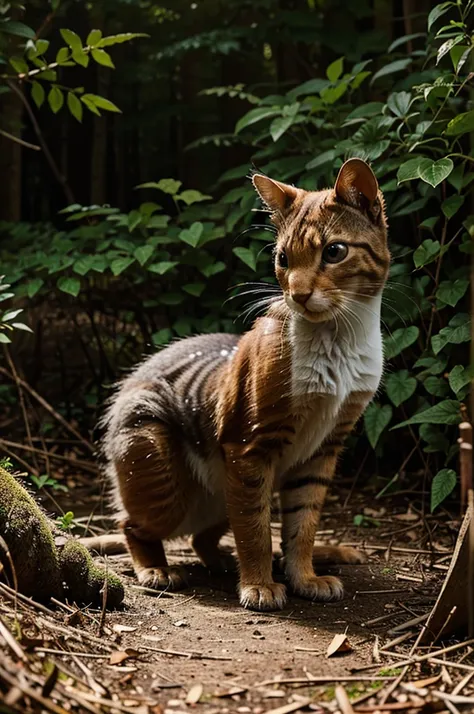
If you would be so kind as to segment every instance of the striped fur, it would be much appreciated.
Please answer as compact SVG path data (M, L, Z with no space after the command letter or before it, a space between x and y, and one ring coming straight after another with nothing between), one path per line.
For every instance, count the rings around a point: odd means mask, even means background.
M226 334L205 335L176 342L138 366L119 387L104 417L105 435L103 445L117 513L125 533L139 582L152 587L184 587L183 572L168 566L162 541L179 535L190 535L198 557L209 568L227 567L217 544L230 526L236 539L240 573L239 597L244 606L260 610L280 609L286 602L285 585L273 581L270 527L271 496L276 488L280 490L282 521L282 544L287 580L295 594L317 600L338 599L344 592L339 578L316 576L313 563L333 558L341 562L362 562L356 549L313 547L321 510L346 437L378 388L383 366L380 320L381 292L388 272L389 258L383 200L372 172L364 162L356 159L346 162L333 189L319 192L303 191L258 175L252 177L255 187L270 210L278 230L275 252L275 271L283 292L247 334L240 337Z

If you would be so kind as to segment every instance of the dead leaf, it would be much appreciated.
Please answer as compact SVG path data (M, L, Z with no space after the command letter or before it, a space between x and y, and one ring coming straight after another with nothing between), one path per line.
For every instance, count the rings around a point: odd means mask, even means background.
M419 520L420 516L418 514L408 511L405 513L399 514L395 514L391 517L400 521L411 522Z
M133 632L137 630L138 628L136 627L118 624L114 624L112 628L114 632L121 634L121 633L128 632Z
M432 677L420 680L412 681L411 684L416 687L419 688L423 688L435 683L439 681L441 677L441 675L437 675Z
M239 687L233 687L228 690L221 692L216 692L212 695L217 698L226 698L245 693L247 690L247 688Z
M197 685L192 686L187 695L185 700L187 704L194 704L198 703L202 695L203 691L203 685L199 684L195 684Z
M138 657L139 653L136 649L128 648L122 651L118 650L111 653L109 661L110 664L115 665L120 664L128 659Z
M353 649L347 637L347 635L343 634L335 635L327 650L326 655L328 658L332 656L341 654L349 652Z

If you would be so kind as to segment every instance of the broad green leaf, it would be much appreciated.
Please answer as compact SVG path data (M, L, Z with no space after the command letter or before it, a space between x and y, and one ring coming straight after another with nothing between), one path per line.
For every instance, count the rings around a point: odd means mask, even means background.
M64 103L64 96L62 91L57 87L53 86L50 91L48 95L48 102L51 109L56 115L62 107Z
M98 116L101 116L100 112L97 108L94 102L93 102L89 99L87 95L81 95L80 99L83 104L87 107L87 109Z
M62 291L75 297L79 294L81 286L80 279L73 277L69 277L63 276L58 279L57 284L58 289Z
M21 22L9 20L0 24L0 32L28 39L34 39L36 34L34 30L28 26Z
M411 397L415 391L417 386L417 380L409 374L408 370L401 370L401 371L390 374L386 381L386 392L393 404L397 407Z
M419 424L419 432L420 438L427 442L427 446L423 448L426 453L447 452L449 448L449 442L447 438L437 426L430 424Z
M308 170L314 169L327 164L331 164L336 157L336 151L331 149L320 154L314 159L307 163L305 168Z
M439 241L434 241L430 239L426 239L415 251L413 255L413 260L416 267L419 268L432 262L439 254L441 247Z
M457 473L451 469L441 469L435 476L432 482L431 491L431 512L433 512L453 491L457 483Z
M384 66L373 75L371 82L371 84L377 80L383 77L402 71L408 67L412 62L412 58L404 58L392 62Z
M435 296L443 302L453 307L455 307L458 302L465 294L469 286L469 280L457 279L453 281L448 280L441 282Z
M435 355L439 353L447 344L451 343L456 344L460 344L464 342L469 342L471 338L470 333L470 315L463 313L459 313L452 318L446 327L441 329L438 334L433 336L431 339L432 348Z
M332 82L334 82L339 79L343 71L344 57L341 57L331 63L327 68L326 73L327 78Z
M141 224L143 217L139 211L134 209L128 214L127 223L129 233L132 233L137 226Z
M9 62L10 64L17 74L21 75L22 74L26 74L30 71L27 62L23 58L14 56L15 57L10 57Z
M82 43L80 37L74 32L70 30L66 29L60 29L60 32L64 40L69 47L74 51L78 51L82 50Z
M452 136L457 136L466 133L474 131L474 110L472 110L467 112L459 114L449 122L446 130L446 134Z
M93 269L94 261L95 256L85 255L87 256L83 256L76 261L73 266L73 271L81 276L85 276L89 271Z
M414 415L407 420L393 427L392 430L398 429L411 424L442 424L453 425L458 424L462 421L461 410L461 405L458 401L452 400L445 400Z
M216 261L218 262L202 267L200 267L199 270L205 277L210 277L224 271L227 267L224 262L220 261Z
M200 297L206 287L205 283L191 283L184 285L182 289L186 292L195 297Z
M111 36L104 37L98 42L97 46L100 47L113 46L111 45L119 44L130 41L137 38L146 38L150 36L145 33L119 33L119 34Z
M121 111L114 103L107 99L98 95L88 93L81 96L82 102L89 102L93 104L96 108L101 109L108 111L117 113L121 113Z
M31 91L31 95L37 107L40 108L44 102L45 98L45 91L43 87L40 82L33 81Z
M105 50L99 49L93 49L91 52L92 57L98 64L114 69L115 67L111 57Z
M162 275L169 271L179 264L177 261L160 261L162 262L152 264L146 267L148 271Z
M87 68L89 64L90 58L88 54L82 49L80 50L73 50L71 56L74 61L82 67Z
M77 121L82 122L83 112L83 107L80 101L77 97L73 92L68 92L67 99L67 105L70 112L76 119Z
M270 126L270 133L272 138L274 142L278 141L292 125L294 121L294 117L290 116L285 117L278 117L273 120Z
M112 272L115 277L119 275L128 268L131 264L135 262L135 258L131 257L120 257L113 260L110 267Z
M164 294L159 297L159 303L169 306L173 306L181 304L184 300L184 295L175 291L174 293L168 293Z
M14 320L15 318L23 312L23 309L18 309L14 310L10 310L4 313L2 317L2 322L6 322Z
M455 37L449 39L440 46L438 50L436 64L440 62L442 58L450 52L452 48L464 41L464 34L459 34Z
M16 329L20 329L18 330L25 331L31 333L33 333L33 330L27 325L23 323L19 323L15 322L11 325Z
M464 203L465 197L464 195L453 195L448 198L441 204L441 208L445 216L449 219L453 217L461 207Z
M233 249L233 253L249 267L255 271L257 266L256 265L256 257L252 251L248 248L242 247L237 247Z
M474 365L467 367L460 365L456 365L449 374L449 385L456 395L465 387L474 379Z
M167 344L171 340L172 336L172 330L169 328L163 328L157 332L152 334L152 341L155 346L161 346Z
M197 202L207 201L212 199L212 197L208 195L203 194L196 190L188 189L175 196L176 200L181 200L188 205L191 205Z
M56 57L56 62L59 64L63 64L69 61L70 61L70 50L66 47L61 47L58 51Z
M44 283L44 280L40 278L37 278L30 280L27 285L27 294L29 298L31 298L38 293Z
M420 167L420 177L421 179L435 188L438 185L450 174L454 167L452 160L448 158L443 158L436 161L426 160L430 163L423 163Z
M11 342L10 338L3 332L0 331L0 343L6 344L10 344Z
M147 262L154 252L155 250L154 246L150 245L144 245L137 248L134 253L134 257L137 259L141 266L142 266Z
M434 396L443 397L447 397L449 393L448 385L445 379L437 376L432 375L424 379L423 384L428 393Z
M86 42L87 46L94 46L98 44L102 37L102 31L97 29L93 29L95 30L91 30L91 31L87 37Z
M383 102L370 102L363 105L357 107L346 116L345 122L349 121L353 119L365 118L380 115L384 106Z
M469 55L473 48L472 45L460 44L450 49L450 55L454 70L458 74L467 60Z
M415 326L409 326L407 327L403 327L396 330L388 337L384 341L384 353L386 359L391 359L413 344L417 340L419 333L419 328Z
M186 243L193 247L197 247L204 230L204 225L200 222L195 222L187 229L182 230L179 234L179 238Z
M392 112L397 116L401 118L405 117L408 113L412 97L409 92L402 91L394 93L388 96L387 105Z
M237 123L235 127L235 133L237 134L245 128L254 124L264 119L277 116L277 115L282 114L280 108L268 107L258 107L247 112Z
M345 94L349 86L344 82L342 82L334 87L329 87L322 90L320 94L322 101L326 104L333 104Z
M415 33L409 34L398 38L392 42L387 51L390 55L396 48L404 44L409 42L414 39L417 39L422 37L426 37L426 33L419 32Z
M429 31L434 23L444 14L452 7L457 3L454 2L445 2L436 5L430 12L428 16L427 26Z
M372 448L375 448L381 435L391 420L393 411L391 406L387 404L382 406L375 402L371 402L364 413L364 423L367 436Z
M151 188L160 190L165 193L171 195L175 195L179 190L183 182L173 179L169 178L167 179L162 179L158 182L146 182L135 187L138 189L146 189Z

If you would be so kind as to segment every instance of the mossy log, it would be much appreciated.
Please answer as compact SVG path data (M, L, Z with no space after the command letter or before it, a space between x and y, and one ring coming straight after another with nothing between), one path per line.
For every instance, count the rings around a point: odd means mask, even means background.
M0 466L0 534L9 550L16 574L11 571L9 560L0 546L0 559L4 568L3 575L8 574L11 586L16 582L19 592L43 601L53 597L83 604L101 605L105 582L107 578L107 607L117 607L122 602L124 595L123 583L115 574L97 567L87 549L72 537L59 530L46 515L28 492L12 474Z

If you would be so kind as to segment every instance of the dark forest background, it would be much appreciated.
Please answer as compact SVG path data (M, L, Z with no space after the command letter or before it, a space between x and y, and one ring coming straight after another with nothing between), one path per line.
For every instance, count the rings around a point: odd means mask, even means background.
M26 4L0 2L0 271L3 275L0 309L0 337L5 349L0 384L0 427L6 456L20 457L37 478L48 468L55 472L54 460L11 446L14 442L39 449L59 438L57 414L79 434L78 453L93 439L93 429L112 382L144 355L176 338L207 331L246 329L261 308L250 291L272 283L271 236L248 178L252 168L309 189L330 186L345 157L360 156L371 162L387 200L393 261L383 314L388 366L384 386L353 438L341 470L349 477L372 478L379 493L408 488L417 492L422 507L435 508L451 493L458 495L457 424L469 417L472 266L472 201L474 113L472 87L472 1L435 3L424 0L220 0L159 2L127 0L94 2L34 0ZM19 379L30 388L19 399ZM49 410L34 397L36 393L46 400Z

